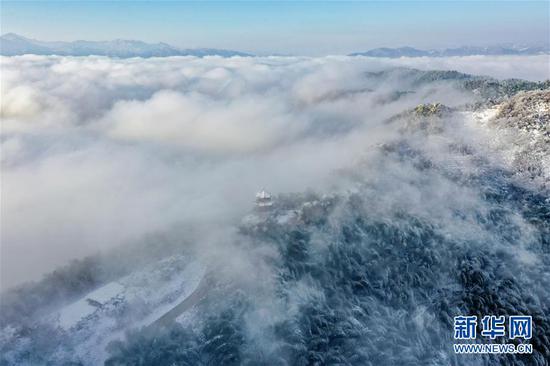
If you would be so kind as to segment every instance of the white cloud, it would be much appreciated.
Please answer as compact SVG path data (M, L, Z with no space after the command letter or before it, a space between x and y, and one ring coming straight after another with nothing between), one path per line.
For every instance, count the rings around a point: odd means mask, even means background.
M356 157L395 134L383 121L394 114L422 102L441 101L453 105L469 101L471 97L450 88L422 90L392 101L391 94L400 90L397 84L376 85L368 82L364 73L394 66L453 69L502 77L526 77L535 79L547 77L541 57L422 59L387 60L343 57L309 58L282 57L252 58L185 57L117 60L99 57L58 57L22 56L2 59L2 286L11 285L33 278L72 258L103 249L185 220L233 223L251 208L255 190L262 187L278 192L302 191L308 188L321 189L332 185L336 170L353 166Z
M222 153L231 152L248 152L272 147L294 137L304 130L307 123L307 117L301 121L279 100L254 96L245 96L232 100L219 100L202 94L192 93L185 95L179 92L163 90L156 93L149 99L143 102L137 101L120 101L106 114L102 121L109 136L122 139L149 141L173 144L183 147L202 151Z
M465 56L430 58L426 57L416 58L405 58L386 60L387 64L408 67L417 68L423 70L431 70L435 69L444 70L455 70L466 73L477 75L484 75L500 79L513 78L524 79L534 81L541 81L550 79L550 55L539 55L537 56Z

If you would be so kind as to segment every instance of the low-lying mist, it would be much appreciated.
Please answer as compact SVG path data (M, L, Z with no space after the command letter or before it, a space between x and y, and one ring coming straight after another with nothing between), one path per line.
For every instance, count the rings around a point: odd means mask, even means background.
M382 84L367 74L399 66L445 67L501 77L526 77L539 80L548 76L543 57L486 57L418 60L382 60L357 57L295 58L288 57L250 58L184 57L118 60L100 57L23 57L2 57L2 289L36 278L67 261L138 239L146 234L188 221L210 223L213 228L236 222L252 207L255 192L263 187L276 193L327 189L340 169L350 168L369 147L388 140L396 132L382 123L397 113L421 103L437 101L452 107L473 101L472 96L447 84L414 87L414 93L394 97L413 88L407 80L387 78Z
M171 58L127 59L22 56L2 58L2 210L1 287L4 292L1 337L6 363L82 363L86 365L175 364L255 364L278 365L333 364L492 364L522 362L543 365L550 352L548 269L550 265L550 170L544 121L548 116L548 83L499 79L521 78L539 82L549 78L548 56L373 59L361 57ZM451 352L453 315L530 315L534 316L533 357L459 359ZM176 300L163 297L165 282L187 273L182 256L189 256L204 266L203 297L183 318L159 329L142 321ZM125 286L129 297L89 324L63 329L51 320L58 308L101 286L116 282ZM255 193L263 188L275 194L270 210L254 209ZM506 109L498 106L512 98Z

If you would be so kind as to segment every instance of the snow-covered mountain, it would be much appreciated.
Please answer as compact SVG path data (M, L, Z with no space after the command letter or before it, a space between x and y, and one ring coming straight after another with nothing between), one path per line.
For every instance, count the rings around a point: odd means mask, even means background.
M500 80L453 71L425 71L406 68L391 68L381 71L360 72L355 85L338 84L336 88L324 83L320 93L299 106L300 110L335 105L371 104L353 118L369 121L381 107L389 112L378 117L385 133L372 140L358 134L360 145L353 162L337 170L337 176L325 190L261 193L249 201L250 211L221 231L212 224L180 224L121 247L67 264L41 279L0 294L0 365L316 365L547 365L550 358L550 159L550 81ZM460 359L452 350L454 317L465 314L531 315L533 320L532 355L500 354ZM491 344L501 340L482 339Z
M87 56L93 55L125 58L134 57L155 57L178 56L196 56L201 57L214 55L226 57L239 56L251 56L251 54L237 51L221 49L200 48L196 49L180 49L164 43L147 43L142 41L118 39L110 41L91 41L79 40L71 42L49 41L43 41L31 39L12 33L8 33L0 37L0 54L6 56L11 56L27 54L46 55Z
M379 48L373 49L363 52L359 52L351 53L350 56L358 56L381 57L391 58L406 57L425 57L423 56L436 57L463 56L482 55L529 55L548 54L550 51L550 47L522 47L513 45L511 46L501 46L479 47L466 46L455 48L449 48L438 50L435 49L423 50L410 47L390 48Z
M0 55L11 56L27 54L46 55L87 56L93 55L125 58L134 57L194 56L201 57L214 55L223 57L242 56L254 56L250 53L232 50L207 48L181 49L162 42L158 43L148 43L137 40L131 40L117 39L109 41L93 41L79 40L70 42L56 41L44 41L32 39L13 33L8 33L0 36ZM537 55L550 53L550 47L545 46L533 47L511 46L496 46L482 47L466 46L454 48L424 50L411 47L388 48L384 47L372 49L367 51L350 53L350 56L363 56L387 58L412 57L438 57L484 55Z
M430 51L426 51L417 49L410 47L403 47L399 48L380 48L372 49L368 51L364 52L360 52L349 54L352 56L360 56L381 57L385 57L392 58L405 56L410 57L414 57L431 56Z

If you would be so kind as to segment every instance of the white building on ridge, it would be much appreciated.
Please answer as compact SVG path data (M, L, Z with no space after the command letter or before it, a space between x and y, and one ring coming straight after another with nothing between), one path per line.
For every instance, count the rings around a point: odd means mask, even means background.
M264 190L262 190L256 194L256 206L259 208L264 209L273 206L273 202L272 195L268 192Z

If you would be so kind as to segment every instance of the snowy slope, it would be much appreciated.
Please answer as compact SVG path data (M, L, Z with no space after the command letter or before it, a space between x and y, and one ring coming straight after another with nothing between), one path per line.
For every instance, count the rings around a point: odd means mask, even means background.
M104 306L115 299L122 300L125 288L120 284L116 282L112 282L93 291L77 301L65 307L59 312L58 317L59 324L63 329L68 330L75 326L80 322L91 316L96 312L101 310L103 306Z
M148 326L183 301L195 291L206 271L205 266L192 258L185 256L173 256L152 264L144 268L94 290L77 300L46 316L35 326L39 327L53 327L52 339L60 338L54 356L57 360L76 359L84 365L101 365L107 356L106 347L113 340L122 339L129 330ZM29 347L29 339L10 328L1 329L0 338L14 345L8 355L3 355L17 364L20 353Z

